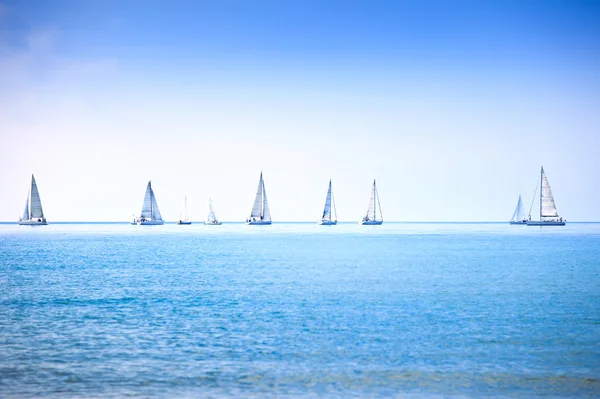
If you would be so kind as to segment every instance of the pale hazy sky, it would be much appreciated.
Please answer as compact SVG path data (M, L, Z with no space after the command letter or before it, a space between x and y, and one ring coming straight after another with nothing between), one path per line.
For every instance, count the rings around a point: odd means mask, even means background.
M487 1L182 1L178 2L64 1L0 1L0 221L16 221L22 212L32 172L36 178L48 221L126 221L140 211L147 182L151 179L163 217L170 222L178 217L186 194L193 219L205 218L208 196L213 196L218 217L226 221L243 221L250 211L262 169L273 221L316 221L322 212L328 181L332 177L339 220L358 221L366 210L373 178L377 178L385 221L500 221L509 219L520 193L528 209L541 165L545 167L560 214L569 220L600 220L600 4L592 1Z

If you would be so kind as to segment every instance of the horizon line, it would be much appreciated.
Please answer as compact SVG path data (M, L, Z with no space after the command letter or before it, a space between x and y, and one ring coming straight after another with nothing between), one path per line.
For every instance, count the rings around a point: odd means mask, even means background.
M384 221L384 223L405 224L501 224L508 223L511 221ZM48 225L53 224L132 224L128 221L52 221L54 222L47 221ZM273 221L272 224L307 224L318 223L318 221ZM578 223L599 224L600 221L566 221L566 223ZM245 224L245 221L220 221L225 224ZM337 224L357 224L361 221L338 221ZM18 221L0 221L0 224L18 224ZM164 221L164 224L177 224L177 221ZM196 222L192 221L193 224L203 224L205 220L200 220Z

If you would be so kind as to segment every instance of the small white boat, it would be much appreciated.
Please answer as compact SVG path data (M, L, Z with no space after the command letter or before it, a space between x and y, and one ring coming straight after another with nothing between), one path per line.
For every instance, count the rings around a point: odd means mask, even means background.
M566 222L563 218L559 216L557 210L551 189L549 182L542 165L540 175L540 217L538 221L534 220L531 220L531 207L530 209L529 220L527 220L527 226L564 226ZM537 193L537 186L536 191Z
M521 195L519 195L517 205L509 223L512 225L526 225L527 223L527 219L525 216L522 201Z
M268 205L266 193L263 179L262 172L261 172L258 186L253 207L250 216L246 219L245 223L249 225L271 225L272 223L271 217Z
M207 216L207 220L203 221L205 225L220 225L223 223L218 220L218 219L215 214L213 207L213 203L211 198L209 198L209 212Z
M47 225L47 222L43 212L41 201L36 182L33 174L32 174L30 190L27 197L25 208L23 214L19 220L19 225L38 226L43 225Z
M164 223L159 210L154 193L151 186L151 181L149 181L147 187L143 204L142 209L140 216L135 219L136 225L163 225Z
M177 222L177 225L191 225L192 223L191 219L189 217L187 206L187 195L184 200L184 212L183 219L180 214L180 218Z
M374 180L368 209L366 214L363 218L359 223L362 225L382 225L383 221L379 199L378 193L376 187L376 181Z
M330 179L329 185L322 217L318 222L319 225L337 225L337 214L335 206L335 203L332 191L332 184ZM332 217L331 209L333 204L334 217Z

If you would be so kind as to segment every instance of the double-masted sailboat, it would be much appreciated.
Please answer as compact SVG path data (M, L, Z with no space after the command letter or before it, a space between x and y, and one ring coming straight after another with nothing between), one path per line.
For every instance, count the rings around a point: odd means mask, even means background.
M19 220L19 225L27 225L32 226L47 225L47 222L43 212L42 206L39 193L35 179L32 173L30 191L29 191L25 207L23 214Z
M245 223L249 225L268 225L272 224L271 217L268 205L266 193L263 179L262 172L261 172L258 186L253 207L250 216L246 219Z
M187 206L187 195L184 199L184 209L183 218L180 214L180 217L177 222L178 225L190 225L193 223L192 222L189 216Z
M369 206L366 214L363 218L359 223L363 225L381 225L383 222L380 203L378 194L376 186L376 182L374 179L369 204Z
M525 216L522 200L521 195L519 195L517 204L510 221L511 226L512 225L526 225L527 221L527 219Z
M209 198L209 212L207 216L207 218L204 222L205 225L221 225L222 223L217 218L213 208L213 203L211 198Z
M331 178L330 180L323 212L321 219L318 222L319 225L337 225L337 215L334 198L333 196ZM332 205L333 207L333 216L332 213Z
M540 187L540 216L539 221L531 220L531 209L533 206L533 201L530 209L529 216L526 224L529 226L564 226L566 221L561 217L559 216L549 182L542 166L541 168L539 185Z
M140 216L134 219L135 224L140 225L163 225L163 220L158 207L154 193L151 186L151 181L149 181L147 187L141 212Z

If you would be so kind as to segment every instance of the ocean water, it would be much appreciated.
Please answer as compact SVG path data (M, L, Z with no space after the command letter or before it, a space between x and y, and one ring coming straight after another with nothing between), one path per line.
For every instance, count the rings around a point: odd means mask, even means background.
M132 226L124 224L55 224L40 228L0 224L0 397L283 397L529 398L600 397L600 224L569 224L565 227L539 228L501 224L427 224L387 223L382 226L291 224L260 226L225 224L221 226Z

